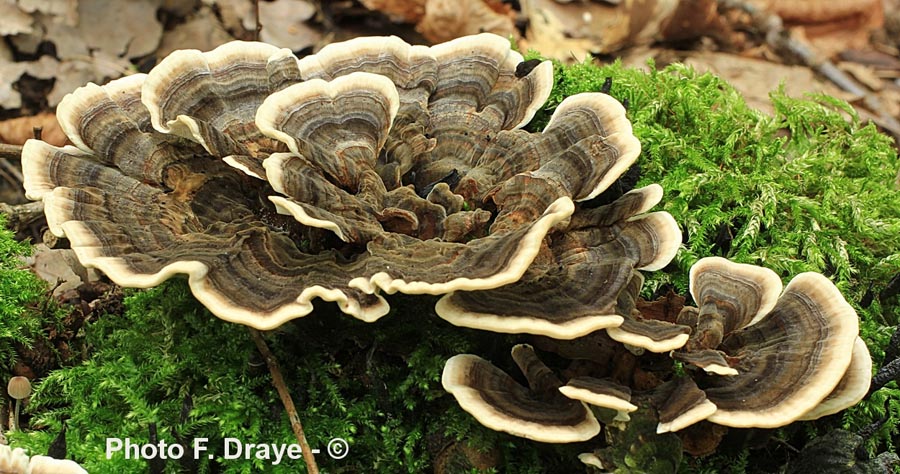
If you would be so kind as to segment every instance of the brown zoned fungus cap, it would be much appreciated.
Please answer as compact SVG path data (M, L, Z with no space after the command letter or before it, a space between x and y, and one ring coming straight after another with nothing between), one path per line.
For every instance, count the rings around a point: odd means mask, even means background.
M756 324L738 329L726 336L719 349L735 359L731 366L737 370L738 375L709 377L701 386L709 400L719 408L707 420L727 426L772 428L789 424L815 408L836 388L849 367L858 333L858 316L830 280L818 273L804 273L797 276L789 283L771 311L761 317L741 318Z
M577 207L562 235L554 234L547 257L536 260L519 281L496 289L454 292L441 298L436 307L438 315L456 325L507 333L527 333L547 336L558 339L573 339L601 329L619 326L632 314L644 278L635 270L656 270L668 264L674 256L681 242L681 233L671 215L665 212L644 213L657 204L662 196L662 188L654 184L625 194L610 204L592 209ZM618 103L610 98L601 102L615 111L617 126L630 135L630 127L624 119L624 111Z
M551 62L543 62L524 74L516 68L523 60L505 38L485 33L430 47L412 46L395 37L359 38L329 46L298 61L289 51L261 43L231 42L209 52L175 51L146 75L138 74L100 86L89 84L68 95L58 107L58 119L74 146L58 148L32 139L23 148L26 195L44 202L49 228L56 236L66 236L84 266L98 268L123 287L151 287L177 274L186 275L194 295L218 317L266 330L311 312L313 298L337 302L342 311L366 321L375 321L390 309L380 293L441 294L493 289L519 281L539 255L541 260L520 286L505 288L495 301L526 301L538 291L569 294L571 289L541 285L541 277L580 290L589 267L599 272L590 287L610 287L599 295L586 291L558 299L562 321L588 317L594 327L617 324L629 304L639 269L660 268L671 260L681 236L671 216L662 212L643 214L662 194L655 187L609 206L607 218L573 204L599 195L635 161L640 147L619 103L604 94L581 94L565 99L541 134L521 131L547 99L553 83ZM474 307L454 299L458 312L494 314L499 305ZM542 319L530 312L523 319Z
M596 436L600 430L600 425L590 410L582 402L567 398L560 393L561 382L552 371L537 358L531 346L522 344L512 348L512 356L528 381L529 387L523 387L507 374L490 363L474 355L465 354L454 356L446 363L442 377L442 385L447 392L453 394L460 406L486 427L537 441L552 443L564 443L584 441Z
M738 329L753 325L766 315L775 306L782 289L781 279L774 272L766 268L752 265L735 263L720 257L708 257L700 260L690 268L690 292L698 307L697 324L691 335L688 350L717 347L726 335Z
M657 388L656 398L663 399L658 403L659 421L656 433L675 432L700 421L706 419L716 411L717 407L708 400L704 392L698 388L695 382L689 377L682 377Z
M813 420L838 412L856 404L863 399L868 392L872 377L872 369L873 363L866 344L861 338L857 337L853 347L852 359L847 370L834 390L814 408L799 418L803 420Z
M607 408L627 413L635 411L638 407L631 403L631 392L630 388L616 383L610 380L583 376L570 379L567 384L559 388L559 391L569 398L582 401L591 405Z
M10 397L17 400L21 400L30 396L32 388L28 378L21 376L16 376L9 379L7 390Z
M781 280L774 272L766 268L732 262L720 257L708 257L700 260L690 268L690 292L699 308L685 307L676 319L678 323L692 328L689 339L682 349L672 354L674 358L703 369L707 373L726 376L737 375L736 369L732 367L727 354L717 350L724 338L738 329L753 325L766 315L775 304L782 289Z

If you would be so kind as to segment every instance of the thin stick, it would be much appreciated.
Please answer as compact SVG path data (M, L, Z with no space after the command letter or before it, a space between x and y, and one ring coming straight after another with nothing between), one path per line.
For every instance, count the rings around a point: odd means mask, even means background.
M254 0L255 19L256 19L255 31L254 40L259 42L260 38L260 33L262 29L262 26L260 18L259 7L259 0Z
M291 425L295 435L298 440L309 474L318 474L319 471L315 461L313 453L305 436L301 421L289 392L286 386L276 359L269 349L269 348L261 334L258 330L252 328L248 328L250 334L260 353L264 357L271 374L273 383L288 414Z
M8 160L19 161L21 160L22 146L16 145L4 144L0 144L0 158Z

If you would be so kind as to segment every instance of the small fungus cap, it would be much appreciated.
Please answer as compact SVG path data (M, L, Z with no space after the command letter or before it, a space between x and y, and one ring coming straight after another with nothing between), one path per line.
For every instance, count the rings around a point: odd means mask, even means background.
M659 422L656 432L659 434L678 431L710 417L717 409L716 405L709 401L704 393L690 377L682 377L671 382L665 387L658 389L664 400L659 404Z
M9 379L7 390L10 397L17 400L25 399L31 395L32 388L29 379L23 376L16 376Z
M584 441L596 436L600 430L600 425L590 410L581 402L564 397L558 390L561 383L543 363L539 361L530 346L519 345L513 348L513 356L529 383L529 387L524 387L507 374L490 363L474 355L464 354L452 357L445 365L442 376L442 385L447 392L453 394L460 406L488 428L547 443L564 443Z
M631 403L631 389L609 380L584 376L570 379L565 385L560 387L559 391L568 398L582 401L588 404L628 413L636 410L637 406Z

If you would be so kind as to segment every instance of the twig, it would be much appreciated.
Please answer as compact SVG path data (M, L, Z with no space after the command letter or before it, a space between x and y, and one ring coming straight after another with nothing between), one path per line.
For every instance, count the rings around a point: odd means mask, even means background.
M7 215L7 227L18 234L23 233L39 220L44 217L42 200L18 205L11 205L0 202L0 214Z
M867 440L879 430L889 419L889 415L887 415L882 418L866 426L859 430L857 434L865 440ZM884 405L886 415L890 413L889 404L889 400L886 399Z
M3 158L0 158L0 177L7 181L12 188L19 188L23 185L24 179L20 171L7 160Z
M900 384L900 359L894 359L894 360L880 368L872 379L868 395L870 395L881 388L892 380L897 380Z
M292 399L283 379L278 363L259 331L252 328L248 328L250 334L260 353L265 360L272 376L272 380L286 410L294 433L299 442L304 459L306 463L309 474L318 474L319 471L315 461L313 453L305 436L303 428L298 414Z
M894 331L890 340L885 350L884 363L886 364L891 362L896 359L900 358L900 325Z
M260 33L262 29L262 26L260 18L259 5L260 0L254 0L255 21L256 21L255 25L255 29L254 40L256 41L260 41Z
M16 161L20 161L22 152L22 146L16 145L4 144L0 144L0 159L3 159Z

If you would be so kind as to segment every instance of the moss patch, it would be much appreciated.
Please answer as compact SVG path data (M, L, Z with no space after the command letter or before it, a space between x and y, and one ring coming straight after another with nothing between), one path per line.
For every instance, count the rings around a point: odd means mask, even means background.
M601 90L606 77L612 77L611 95L628 102L629 114L644 151L638 162L637 185L659 182L666 191L661 207L673 214L685 233L686 245L669 268L649 275L645 297L668 285L686 294L688 267L703 256L716 255L772 268L786 280L802 271L818 271L830 276L861 315L863 334L879 366L892 327L900 318L897 296L889 293L888 282L900 272L900 194L893 185L899 162L890 140L859 120L849 105L821 95L797 100L774 91L775 117L769 117L748 108L738 93L724 81L677 65L647 73L613 65L556 66L556 85L547 106L531 126L538 130L563 98L578 92ZM15 435L12 442L44 453L66 419L69 457L82 461L90 472L147 472L147 462L104 457L105 437L130 437L136 444L149 442L151 429L168 442L207 436L213 460L201 458L194 466L171 460L162 468L167 472L302 472L301 460L276 466L258 459L222 460L224 436L249 442L292 443L288 420L245 328L216 320L192 299L183 282L175 280L150 291L131 293L123 315L108 315L86 328L91 350L80 364L54 372L40 384L31 408L33 430ZM324 450L317 460L327 472L428 472L437 465L445 472L475 472L483 462L507 473L576 472L582 469L576 454L596 446L549 446L493 432L473 422L439 386L443 361L460 352L475 352L515 374L508 352L511 345L528 339L455 328L436 318L428 297L397 297L393 303L394 313L370 326L338 313L333 305L319 304L315 313L268 335L299 409L312 446ZM797 423L777 434L783 441L800 446L816 434L839 425L854 431L885 416L890 419L867 444L871 452L893 448L900 419L900 392L894 382L854 410L814 423ZM761 456L747 449L748 441L734 443L734 453L698 460L686 456L681 466L688 472L760 472L783 465L791 453L770 442ZM344 460L330 460L324 449L333 437L348 439L351 453ZM724 469L736 457L744 460L739 471ZM26 303L12 301L13 315Z

